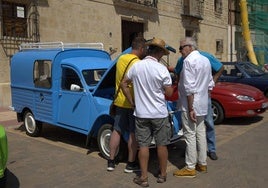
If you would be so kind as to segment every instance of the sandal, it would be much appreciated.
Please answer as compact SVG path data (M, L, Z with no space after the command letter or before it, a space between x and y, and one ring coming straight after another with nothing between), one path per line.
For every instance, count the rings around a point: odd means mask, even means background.
M133 182L141 186L142 187L149 187L148 178L148 177L144 179L141 179L141 177L137 176L133 179Z
M161 174L159 174L157 179L157 183L162 183L166 182L166 178L168 177L164 176L161 176Z

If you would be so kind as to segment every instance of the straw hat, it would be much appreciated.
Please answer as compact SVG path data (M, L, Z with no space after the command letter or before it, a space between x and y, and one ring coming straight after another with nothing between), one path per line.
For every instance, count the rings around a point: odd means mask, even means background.
M153 38L153 39L147 42L146 45L151 46L156 46L162 49L163 50L165 55L168 55L169 54L169 50L166 49L166 45L164 40L157 38Z

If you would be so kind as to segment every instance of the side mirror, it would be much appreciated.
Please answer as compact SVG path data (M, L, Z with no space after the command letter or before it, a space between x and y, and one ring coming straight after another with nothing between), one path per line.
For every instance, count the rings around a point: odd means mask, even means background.
M80 86L75 84L71 84L70 89L72 91L80 91L81 89L81 87Z

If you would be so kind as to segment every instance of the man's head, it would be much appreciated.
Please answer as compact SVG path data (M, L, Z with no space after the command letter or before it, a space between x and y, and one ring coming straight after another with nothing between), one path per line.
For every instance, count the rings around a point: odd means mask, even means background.
M182 55L183 58L187 57L191 52L197 49L197 45L195 40L191 37L186 37L186 38L180 41L180 45L179 50Z
M157 58L158 60L164 55L168 55L169 53L170 52L166 49L166 45L164 40L157 38L153 38L153 39L146 43L146 44L148 47L148 55L150 55Z
M133 39L131 47L132 47L132 53L136 55L141 59L142 59L146 56L147 52L146 46L145 44L146 40L142 37L137 37Z

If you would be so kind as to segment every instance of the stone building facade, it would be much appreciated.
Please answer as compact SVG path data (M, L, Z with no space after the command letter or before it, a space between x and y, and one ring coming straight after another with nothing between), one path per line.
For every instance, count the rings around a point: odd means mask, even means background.
M9 66L10 58L18 49L19 44L26 42L50 42L57 41L77 43L86 42L102 42L105 48L111 55L113 60L121 51L128 47L132 38L137 35L142 35L147 39L154 37L158 37L164 39L168 44L176 49L177 53L172 53L164 59L171 65L175 65L177 60L180 55L178 50L179 46L179 40L187 36L192 36L197 39L199 48L211 53L221 60L228 60L228 1L218 0L74 0L0 0L1 9L0 12L0 35L1 40L0 51L0 107L6 107L11 105L10 90Z

